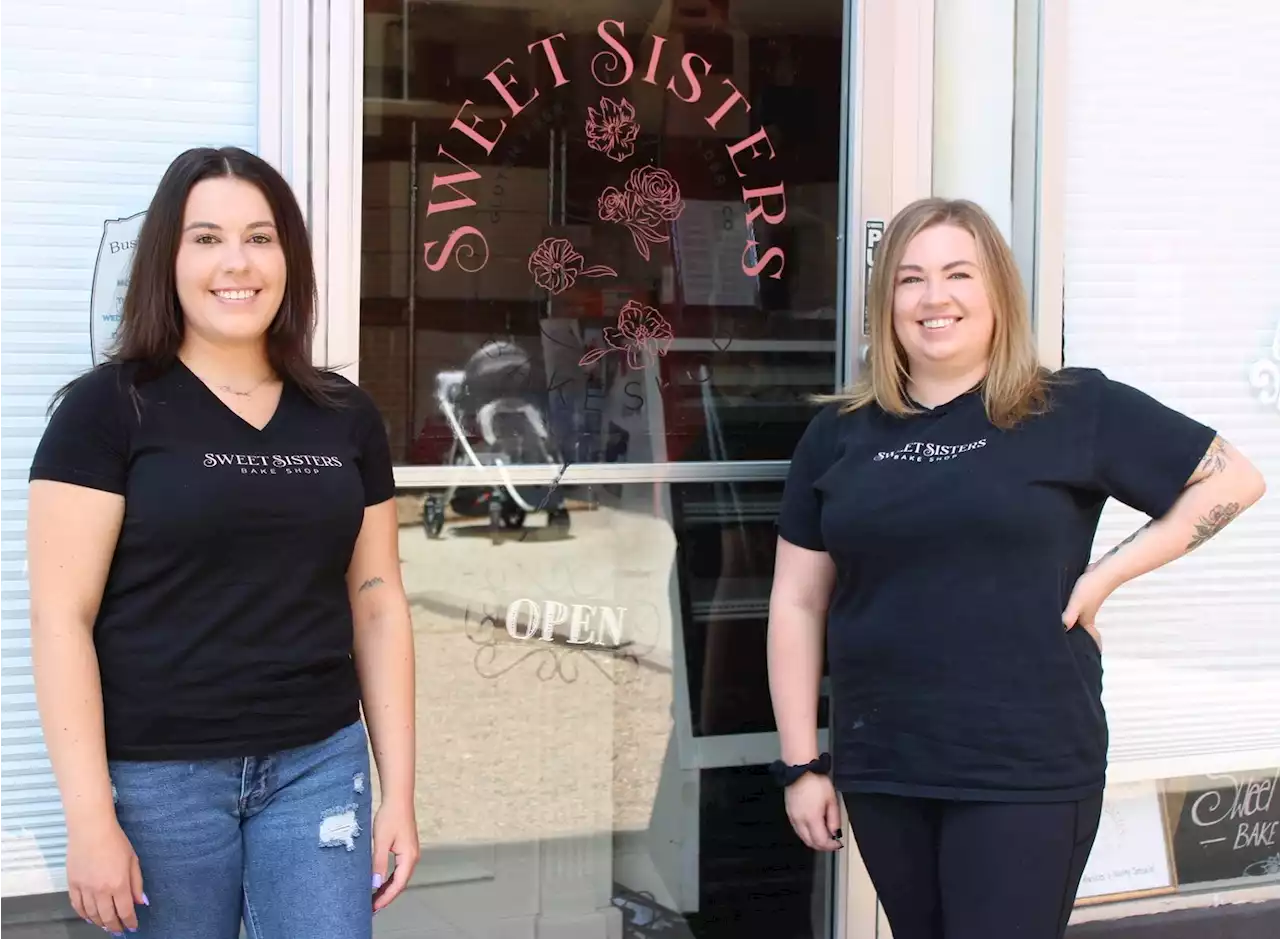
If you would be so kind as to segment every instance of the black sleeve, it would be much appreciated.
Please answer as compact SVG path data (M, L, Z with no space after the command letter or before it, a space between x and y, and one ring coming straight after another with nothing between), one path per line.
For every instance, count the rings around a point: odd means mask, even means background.
M377 505L393 497L395 493L395 483L388 435L381 415L371 397L366 392L356 389L358 461L364 489L366 506Z
M814 484L829 467L832 455L835 411L834 406L828 406L811 420L793 454L785 485L777 525L778 532L783 539L802 548L818 551L826 551L821 529L821 496Z
M57 481L118 494L125 495L130 454L130 430L122 409L128 405L128 391L119 366L105 366L88 373L74 383L54 411L37 448L28 479Z
M1099 375L1100 387L1098 396L1092 460L1094 480L1100 489L1121 502L1154 518L1160 518L1169 511L1215 438L1214 430L1164 405L1135 388Z

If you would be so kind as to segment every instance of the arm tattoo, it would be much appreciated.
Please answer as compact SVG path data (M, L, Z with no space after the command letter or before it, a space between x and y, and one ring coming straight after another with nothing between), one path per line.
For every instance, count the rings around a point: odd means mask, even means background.
M376 576L368 580L367 580L359 587L358 592L362 593L370 589L372 589L383 584L384 580L380 577Z
M1227 526L1241 512L1239 503L1232 502L1225 505L1217 505L1205 516L1201 516L1197 521L1194 535L1186 549L1189 552L1199 547Z
M1207 476L1223 471L1226 467L1228 457L1226 451L1226 443L1220 436L1216 436L1199 463L1197 470L1197 475Z
M1086 569L1087 572L1095 570L1102 564L1110 558L1117 554L1120 550L1133 541L1155 521L1154 519L1149 521L1107 552L1096 561L1090 564Z

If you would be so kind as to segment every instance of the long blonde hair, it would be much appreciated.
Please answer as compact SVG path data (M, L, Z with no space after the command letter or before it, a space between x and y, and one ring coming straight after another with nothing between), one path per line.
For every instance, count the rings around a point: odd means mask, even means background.
M840 402L842 414L874 403L889 414L904 416L921 411L909 401L906 389L908 374L906 354L894 331L893 310L897 270L912 239L922 231L940 225L953 225L969 232L976 241L980 266L994 317L994 326L987 373L982 384L982 396L988 417L996 426L1006 429L1045 409L1048 374L1038 360L1027 301L1012 252L990 216L980 207L971 201L928 198L915 201L895 215L878 247L868 293L869 344L868 369L851 388L841 393L819 397L822 402Z

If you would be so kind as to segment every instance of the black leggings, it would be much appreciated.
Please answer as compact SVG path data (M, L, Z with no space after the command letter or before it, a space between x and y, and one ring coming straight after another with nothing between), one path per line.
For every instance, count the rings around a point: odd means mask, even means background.
M844 795L853 835L896 939L1062 939L1100 819L1102 794L1076 802L1046 803L1008 803L968 802L848 793Z

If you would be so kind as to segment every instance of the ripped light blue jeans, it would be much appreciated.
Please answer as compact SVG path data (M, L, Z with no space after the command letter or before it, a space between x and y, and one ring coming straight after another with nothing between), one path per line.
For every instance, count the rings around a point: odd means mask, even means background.
M137 906L137 939L238 939L242 918L250 939L372 939L372 866L368 748L363 724L358 722L319 743L255 758L184 762L111 761L109 769L116 797L117 818L138 855L149 906Z

